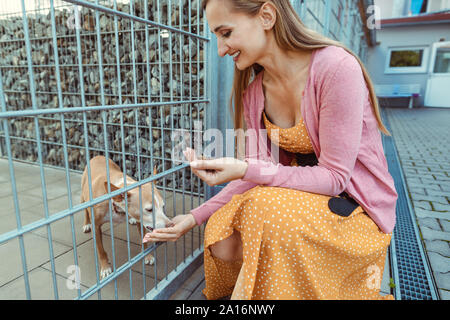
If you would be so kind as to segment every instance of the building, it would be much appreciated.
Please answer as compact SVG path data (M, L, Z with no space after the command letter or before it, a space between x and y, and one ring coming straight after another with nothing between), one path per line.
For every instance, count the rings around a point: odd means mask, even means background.
M410 0L375 0L375 5L379 10L378 29L376 33L377 41L375 46L369 48L367 67L373 81L377 85L388 85L395 87L408 85L419 87L419 95L414 102L414 106L439 107L450 107L450 55L450 0L424 0L420 1ZM407 101L396 98L395 105L407 105ZM383 98L379 101L393 106L391 99Z

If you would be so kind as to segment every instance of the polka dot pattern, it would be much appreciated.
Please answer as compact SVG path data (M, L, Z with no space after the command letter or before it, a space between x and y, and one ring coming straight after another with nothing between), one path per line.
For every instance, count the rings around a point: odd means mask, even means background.
M329 196L286 188L266 186L257 186L241 194L234 195L231 200L210 217L205 229L204 249L205 288L203 292L208 299L218 299L233 294L233 298L244 299L393 299L392 294L384 297L379 295L379 287L383 273L387 251L392 235L383 233L359 205L349 217L342 217L330 211L328 205ZM226 262L212 256L209 247L215 243L231 236L235 230L240 231L243 248L243 261ZM289 142L295 152L313 152L305 128L299 124L281 133L280 145ZM303 134L287 135L287 131L303 131Z
M313 148L311 143L304 123L302 118L294 127L288 128L282 128L271 123L268 119L264 111L263 112L263 116L264 122L267 132L267 134L273 143L286 150L293 153L302 153L306 154L314 152ZM273 129L279 129L279 138L275 133L273 138L271 135Z

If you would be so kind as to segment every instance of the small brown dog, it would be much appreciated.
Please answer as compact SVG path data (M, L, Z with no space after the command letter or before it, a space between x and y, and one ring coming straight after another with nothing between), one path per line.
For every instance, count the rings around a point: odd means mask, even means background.
M171 225L171 221L164 213L163 209L165 204L156 187L152 187L153 181L141 186L143 217L144 230L153 231L153 209L155 218L155 228L162 228ZM109 275L112 271L108 261L108 258L103 246L101 226L105 223L110 223L110 218L109 205L107 200L93 206L95 220L96 244L100 265L101 279ZM92 189L93 199L97 198L108 193L107 186L106 158L103 156L95 156L90 162ZM136 222L140 237L142 238L141 232L140 211L139 188L135 188L127 192L128 211L130 220L130 224ZM119 223L126 221L126 213L125 196L121 194L112 198L112 221ZM123 174L119 167L113 161L109 160L110 184L111 192L124 187ZM87 165L82 176L82 183L81 204L90 200L89 191ZM83 228L83 232L87 233L91 231L91 220L90 207L85 210L85 219ZM150 254L145 257L145 263L152 265L154 262L154 257ZM137 182L126 175L127 186ZM156 167L152 173L156 176ZM147 248L148 244L144 244L144 249ZM152 197L152 189L155 191ZM151 202L154 197L155 203Z

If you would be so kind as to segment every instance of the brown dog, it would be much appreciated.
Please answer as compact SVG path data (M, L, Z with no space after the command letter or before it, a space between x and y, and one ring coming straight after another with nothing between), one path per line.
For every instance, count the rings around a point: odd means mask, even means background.
M143 226L150 232L153 228L153 209L155 218L155 228L163 228L171 224L170 219L163 212L164 202L156 187L152 187L153 181L141 186ZM94 205L94 209L96 240L96 244L101 270L101 280L112 272L107 255L103 247L101 226L105 223L109 223L110 221L108 200ZM97 156L90 160L92 189L93 199L97 198L108 193L107 188L106 158L103 156ZM137 222L137 226L141 240L142 239L141 230L139 193L139 188L135 188L127 192L128 212L131 224ZM126 221L126 212L125 197L123 193L112 198L112 221L118 223ZM113 161L109 160L110 184L111 192L124 187L123 174L119 167ZM82 183L81 204L90 200L89 191L87 165L82 176ZM87 233L91 231L91 212L89 207L85 211L85 219L83 228L83 232ZM145 257L145 263L151 265L155 262L153 256L150 254ZM137 182L126 175L127 186ZM156 176L156 167L152 173ZM144 250L148 245L144 244ZM155 203L151 202L154 197ZM152 188L154 193L152 198Z

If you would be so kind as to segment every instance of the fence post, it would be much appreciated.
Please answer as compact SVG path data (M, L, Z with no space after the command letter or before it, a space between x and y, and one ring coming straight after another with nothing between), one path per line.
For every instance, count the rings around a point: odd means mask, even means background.
M327 36L328 38L329 34L330 21L331 9L331 0L325 0L325 9L324 7L325 13L324 18L325 18L323 31L323 35Z
M205 113L205 126L206 130L211 129L217 129L221 132L224 139L222 155L226 156L226 129L232 129L234 125L229 112L229 98L231 93L234 70L234 63L230 56L222 57L218 55L217 39L207 27L207 36L210 40L208 43L208 61L207 71L209 80L206 89L210 102ZM224 186L215 186L211 187L205 184L205 201L211 198L221 190Z

